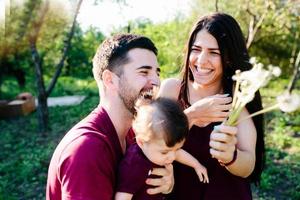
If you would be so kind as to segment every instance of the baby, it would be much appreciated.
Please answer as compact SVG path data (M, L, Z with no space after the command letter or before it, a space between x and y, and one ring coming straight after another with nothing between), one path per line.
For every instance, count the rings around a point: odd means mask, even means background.
M115 196L115 200L127 200L134 199L138 200L157 199L162 199L164 198L163 194L153 195L147 194L147 190L150 186L145 183L146 179L151 176L151 169L159 167L163 167L170 164L175 160L179 162L194 168L201 182L208 183L209 181L206 168L187 152L181 149L183 145L188 132L188 121L180 106L173 100L165 98L159 98L144 104L142 104L137 107L137 113L133 122L132 126L136 136L136 143L130 146L127 150L123 160L121 161L119 171L117 192Z

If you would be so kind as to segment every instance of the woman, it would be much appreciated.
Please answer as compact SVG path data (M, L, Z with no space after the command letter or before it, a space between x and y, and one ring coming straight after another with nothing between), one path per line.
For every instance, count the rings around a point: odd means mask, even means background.
M177 99L183 107L190 123L190 131L183 148L204 164L207 168L210 179L210 183L205 185L197 180L197 176L193 170L178 163L174 164L175 187L174 185L173 196L169 199L187 199L191 200L208 199L252 199L250 185L250 181L258 182L261 174L263 163L264 146L263 135L263 120L261 116L246 120L238 124L237 128L221 125L214 129L214 126L227 119L230 110L234 85L231 77L237 69L242 71L249 70L251 66L243 35L239 26L234 18L224 13L215 13L203 17L196 23L190 35L187 45L187 50L185 58L185 65L183 66L181 79L168 79L163 82L158 95L161 96ZM247 105L240 115L240 119L262 108L260 94L257 92L253 101L247 104Z

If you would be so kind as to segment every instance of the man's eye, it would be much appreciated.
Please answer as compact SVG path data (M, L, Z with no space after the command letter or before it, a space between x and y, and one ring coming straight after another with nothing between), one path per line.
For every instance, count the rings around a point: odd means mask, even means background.
M148 71L140 71L141 74L146 75L148 74Z

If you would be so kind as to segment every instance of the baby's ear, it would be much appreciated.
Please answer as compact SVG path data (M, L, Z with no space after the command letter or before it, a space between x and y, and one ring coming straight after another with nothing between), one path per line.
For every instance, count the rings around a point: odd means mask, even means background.
M140 137L136 137L136 143L137 143L139 147L143 147L144 143L144 140L141 138Z

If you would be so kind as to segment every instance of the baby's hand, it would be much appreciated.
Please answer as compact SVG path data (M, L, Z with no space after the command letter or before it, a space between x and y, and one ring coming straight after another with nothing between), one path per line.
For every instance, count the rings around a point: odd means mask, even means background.
M195 170L200 180L200 182L207 183L209 183L209 179L208 177L207 170L204 166L200 165L199 167L195 168Z

